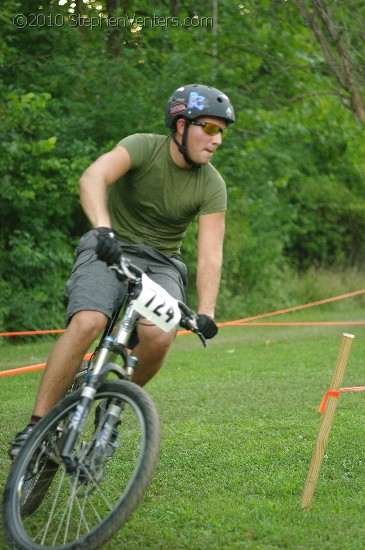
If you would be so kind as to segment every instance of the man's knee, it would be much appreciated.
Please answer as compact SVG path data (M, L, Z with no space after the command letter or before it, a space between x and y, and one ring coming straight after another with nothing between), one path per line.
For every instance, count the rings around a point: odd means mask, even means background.
M138 325L138 334L140 345L149 350L150 353L154 356L164 356L168 351L176 335L176 331L165 332L160 329L154 325L145 324L143 322Z
M79 336L80 340L87 339L95 339L104 329L108 320L107 316L101 312L95 311L85 310L87 311L81 311L76 313L72 318L69 326L69 330L76 331Z

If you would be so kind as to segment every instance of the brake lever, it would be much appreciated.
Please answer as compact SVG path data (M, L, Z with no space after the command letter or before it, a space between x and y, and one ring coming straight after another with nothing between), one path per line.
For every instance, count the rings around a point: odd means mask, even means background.
M127 258L122 254L120 258L119 264L117 263L110 266L109 265L109 269L114 271L120 275L124 278L132 281L137 279L138 275L142 274L141 270L135 266L132 265L128 258Z
M207 343L205 338L203 334L199 331L193 331L197 334L203 345L203 347L207 347Z
M199 331L197 324L196 317L191 311L190 312L186 306L185 311L186 315L183 326L185 328L187 328L197 335L201 341L204 347L207 347L207 344L206 339L203 334Z

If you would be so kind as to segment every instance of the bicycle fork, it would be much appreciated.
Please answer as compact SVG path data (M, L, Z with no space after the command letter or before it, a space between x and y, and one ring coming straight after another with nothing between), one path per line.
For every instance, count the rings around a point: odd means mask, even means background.
M83 428L92 406L97 390L106 374L111 371L115 372L120 378L125 378L130 379L137 365L137 358L129 355L126 349L126 343L138 316L133 307L133 300L127 306L124 318L118 331L116 338L108 336L104 339L100 349L98 352L92 374L81 393L81 398L72 416L67 435L62 449L60 455L64 462L67 470L74 471L79 461L72 454L75 444ZM116 353L123 357L125 368L120 367L114 363L108 362L109 353ZM121 408L116 406L119 410L108 411L116 420L110 423L110 433L117 421L116 416L119 418ZM105 432L105 439L108 435Z
M63 447L60 453L60 455L65 465L68 472L74 471L77 466L78 461L72 454L76 441L80 434L83 428L92 406L97 389L88 385L82 390L81 398L72 416Z
M96 437L94 459L99 460L103 460L109 447L114 450L119 446L116 442L117 432L117 427L120 422L120 415L123 409L123 403L117 404L117 400L107 400L105 408L105 415L102 415L102 408L100 411L101 421L99 418L99 430ZM111 454L109 458L111 458Z

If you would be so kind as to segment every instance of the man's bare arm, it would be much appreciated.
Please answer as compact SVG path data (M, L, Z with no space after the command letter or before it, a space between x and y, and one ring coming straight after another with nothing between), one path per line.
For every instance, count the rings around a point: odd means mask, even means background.
M111 223L107 207L107 188L114 183L130 169L131 161L128 151L123 147L118 145L113 149L99 157L95 162L88 167L79 180L80 199L82 207L93 227L110 227Z
M223 253L223 244L225 228L225 212L219 212L200 216L199 221L197 275L196 282L198 297L198 313L204 313L214 318L216 301L218 294L220 283Z

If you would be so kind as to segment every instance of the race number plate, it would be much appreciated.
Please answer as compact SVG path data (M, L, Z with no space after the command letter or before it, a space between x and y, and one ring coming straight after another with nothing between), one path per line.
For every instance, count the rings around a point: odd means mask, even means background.
M176 327L179 322L181 317L181 313L178 305L178 301L171 296L159 285L150 279L146 274L142 274L142 290L135 302L134 307L141 315L152 322L160 328L167 332Z

